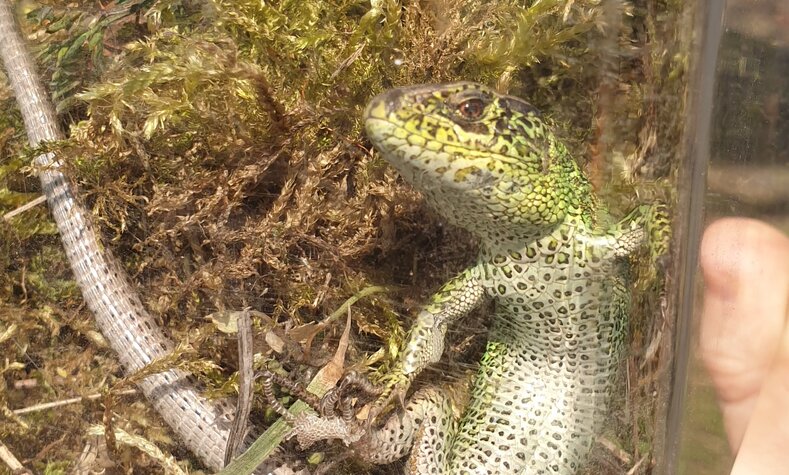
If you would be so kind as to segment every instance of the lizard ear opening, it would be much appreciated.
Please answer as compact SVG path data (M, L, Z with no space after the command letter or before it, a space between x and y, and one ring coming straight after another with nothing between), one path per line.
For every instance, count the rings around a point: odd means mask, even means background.
M531 116L541 117L541 112L534 106L522 99L512 96L503 96L502 101L505 108L518 113L526 117Z

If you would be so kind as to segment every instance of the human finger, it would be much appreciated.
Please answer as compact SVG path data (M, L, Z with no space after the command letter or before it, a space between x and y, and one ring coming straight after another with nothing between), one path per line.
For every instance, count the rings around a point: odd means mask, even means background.
M784 371L779 367L774 367L774 359L781 349L786 319L786 303L789 284L789 239L775 229L755 220L736 218L728 218L716 222L707 229L702 243L701 262L705 283L704 308L701 325L701 354L718 392L729 440L734 452L746 452L741 446L747 431L751 441L766 429L753 419L758 406L762 411L759 400L763 387L776 371ZM789 411L783 410L773 415L773 420L784 412L789 420ZM789 447L789 433L782 443ZM762 473L760 470L744 473Z

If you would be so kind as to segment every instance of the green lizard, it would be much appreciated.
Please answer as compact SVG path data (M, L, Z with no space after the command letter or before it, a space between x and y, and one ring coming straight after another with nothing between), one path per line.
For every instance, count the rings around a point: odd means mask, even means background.
M419 313L403 351L372 410L373 418L394 399L402 400L412 381L426 366L440 360L447 326L491 298L496 304L486 350L460 420L453 415L453 401L437 387L421 388L406 402L404 412L392 415L380 428L356 428L354 437L343 436L360 457L374 463L389 463L411 452L406 471L415 474L577 474L607 413L608 400L625 345L629 302L628 257L642 246L649 245L654 256L663 255L669 243L668 218L662 206L641 206L620 222L613 221L598 204L587 178L535 109L521 99L497 93L481 85L466 82L395 89L373 98L365 112L366 133L380 152L444 219L473 233L482 244L477 263L446 283ZM331 437L314 419L296 430L312 440Z

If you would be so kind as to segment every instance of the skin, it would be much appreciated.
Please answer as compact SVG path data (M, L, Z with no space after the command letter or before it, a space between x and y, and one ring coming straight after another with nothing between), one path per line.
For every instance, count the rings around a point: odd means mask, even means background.
M714 223L705 231L701 252L701 265L705 280L704 305L701 326L700 345L701 355L717 391L731 448L737 456L731 475L772 474L786 474L789 461L789 333L789 238L774 228L758 221L739 218L725 218Z

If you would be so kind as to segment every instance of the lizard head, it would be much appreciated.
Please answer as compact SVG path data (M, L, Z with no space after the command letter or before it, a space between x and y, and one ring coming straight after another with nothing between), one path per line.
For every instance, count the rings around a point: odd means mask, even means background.
M365 112L365 130L374 145L411 185L421 192L436 210L451 222L484 237L502 232L533 233L536 229L557 224L569 213L580 212L591 198L588 182L562 144L555 138L537 110L522 99L496 93L491 89L475 83L461 82L443 85L428 85L393 89L372 99Z

